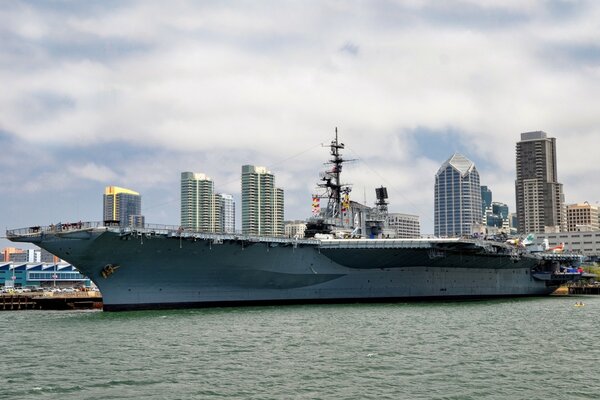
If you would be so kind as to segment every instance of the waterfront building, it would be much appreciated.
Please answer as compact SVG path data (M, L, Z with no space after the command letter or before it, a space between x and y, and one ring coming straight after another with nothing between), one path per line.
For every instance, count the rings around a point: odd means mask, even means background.
M596 231L600 230L599 221L599 207L585 202L580 204L571 204L566 206L567 218L567 228L568 232L587 231Z
M221 230L220 207L221 196L214 193L214 183L211 178L202 173L188 172L181 172L181 228L204 232L217 232Z
M518 231L518 219L517 214L513 212L514 213L509 213L509 218L508 216L510 230L511 234L516 234Z
M387 220L388 228L393 230L396 238L420 238L420 223L419 216L415 215L400 213L387 213Z
M284 193L282 189L275 187L275 178L273 174L264 167L249 165L242 165L242 230L244 234L261 235L280 236L284 235Z
M492 203L492 191L486 186L481 186L482 209L483 216L484 215L486 214L486 210L491 207Z
M300 238L304 238L306 227L306 222L299 220L292 221L284 221L284 233L286 237L295 238L295 237Z
M230 194L220 193L218 194L219 220L219 231L225 233L235 233L235 202L233 196Z
M550 232L536 234L535 244L543 245L545 239L547 239L550 248L563 244L564 244L564 252L574 252L583 254L583 255L597 259L600 258L600 231L580 231L576 232L558 232L548 233Z
M91 281L74 267L67 263L51 263L29 262L25 263L19 262L5 262L0 264L0 286L15 287L17 288L30 286L41 287L78 287L82 286L91 287Z
M7 247L3 249L2 254L3 254L2 258L4 262L9 262L14 255L23 253L25 251L24 250L12 247Z
M493 214L487 214L486 217L486 226L491 227L493 227L502 228L503 224L503 220L499 215Z
M504 226L508 227L510 224L508 220L509 210L508 205L504 203L498 202L492 202L492 204L486 209L486 213L484 217L484 221L486 226L494 226L500 228Z
M548 138L546 133L542 131L521 133L521 141L516 144L516 179L515 183L516 195L516 202L519 232L523 233L534 232L554 232L566 230L566 217L562 184L557 182L556 143L556 138Z
M480 231L482 220L481 209L482 205L480 181L479 174L473 162L456 152L446 161L442 165L435 176L434 205L434 234L439 237L448 237L468 235Z
M58 263L60 259L47 251L48 250L38 248L36 249L20 249L12 247L8 247L3 249L2 253L3 253L2 261L7 262L31 262L54 263Z
M497 215L503 220L508 219L509 212L509 208L507 204L499 202L493 202L492 205L492 214Z
M132 190L115 186L107 186L103 198L103 220L108 223L117 223L121 226L131 226L138 227L143 226L144 219L141 213L141 197L139 193Z
M33 249L26 249L18 252L12 253L7 261L16 262L41 262L41 252Z

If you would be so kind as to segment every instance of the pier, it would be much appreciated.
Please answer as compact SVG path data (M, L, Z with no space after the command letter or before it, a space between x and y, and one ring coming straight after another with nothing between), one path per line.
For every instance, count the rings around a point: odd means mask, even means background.
M94 292L80 292L82 293L63 294L50 296L33 293L5 294L0 294L0 311L35 310L66 310L89 309L102 309L102 299L101 295Z
M583 286L573 286L569 287L569 294L576 295L600 295L600 286L598 285L587 285Z

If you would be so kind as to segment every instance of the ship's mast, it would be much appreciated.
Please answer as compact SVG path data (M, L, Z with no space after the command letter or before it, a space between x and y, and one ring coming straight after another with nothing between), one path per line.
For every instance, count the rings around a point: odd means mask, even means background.
M338 137L337 126L335 129L335 138L329 145L330 149L331 159L326 165L332 165L331 169L321 173L321 180L324 182L317 185L326 189L326 196L328 199L327 210L326 208L324 217L340 221L340 225L343 225L342 204L342 194L346 194L351 191L350 187L341 183L341 174L343 163L354 160L344 160L339 150L346 148L344 144L339 142Z

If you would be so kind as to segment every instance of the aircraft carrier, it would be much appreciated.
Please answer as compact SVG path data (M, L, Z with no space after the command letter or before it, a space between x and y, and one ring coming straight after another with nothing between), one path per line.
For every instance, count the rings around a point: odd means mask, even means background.
M579 260L578 255L533 253L524 247L500 241L490 241L473 238L401 239L388 238L384 218L386 194L382 187L378 192L378 206L372 209L348 200L349 188L341 183L340 176L344 160L339 152L345 146L336 137L330 144L330 169L321 174L320 187L324 189L327 206L317 211L307 224L307 238L291 238L197 232L182 229L176 226L146 225L142 227L125 227L99 222L84 222L8 230L7 237L12 241L34 243L72 264L95 283L102 293L104 311L238 305L346 302L375 302L530 296L548 295L564 282L578 279L582 274L561 272L561 266L571 265Z

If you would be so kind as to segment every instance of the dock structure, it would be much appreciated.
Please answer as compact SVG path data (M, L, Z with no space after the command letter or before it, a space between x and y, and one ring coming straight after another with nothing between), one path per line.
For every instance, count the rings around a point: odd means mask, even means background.
M35 310L66 310L89 309L102 309L102 297L93 293L88 293L82 292L82 293L48 296L42 296L36 293L0 294L0 311Z
M598 285L587 285L583 286L570 286L569 289L569 294L574 295L600 295L600 286Z
M9 294L7 295L0 295L0 310L5 311L14 310L18 310L35 309L35 303L30 296L16 295Z

